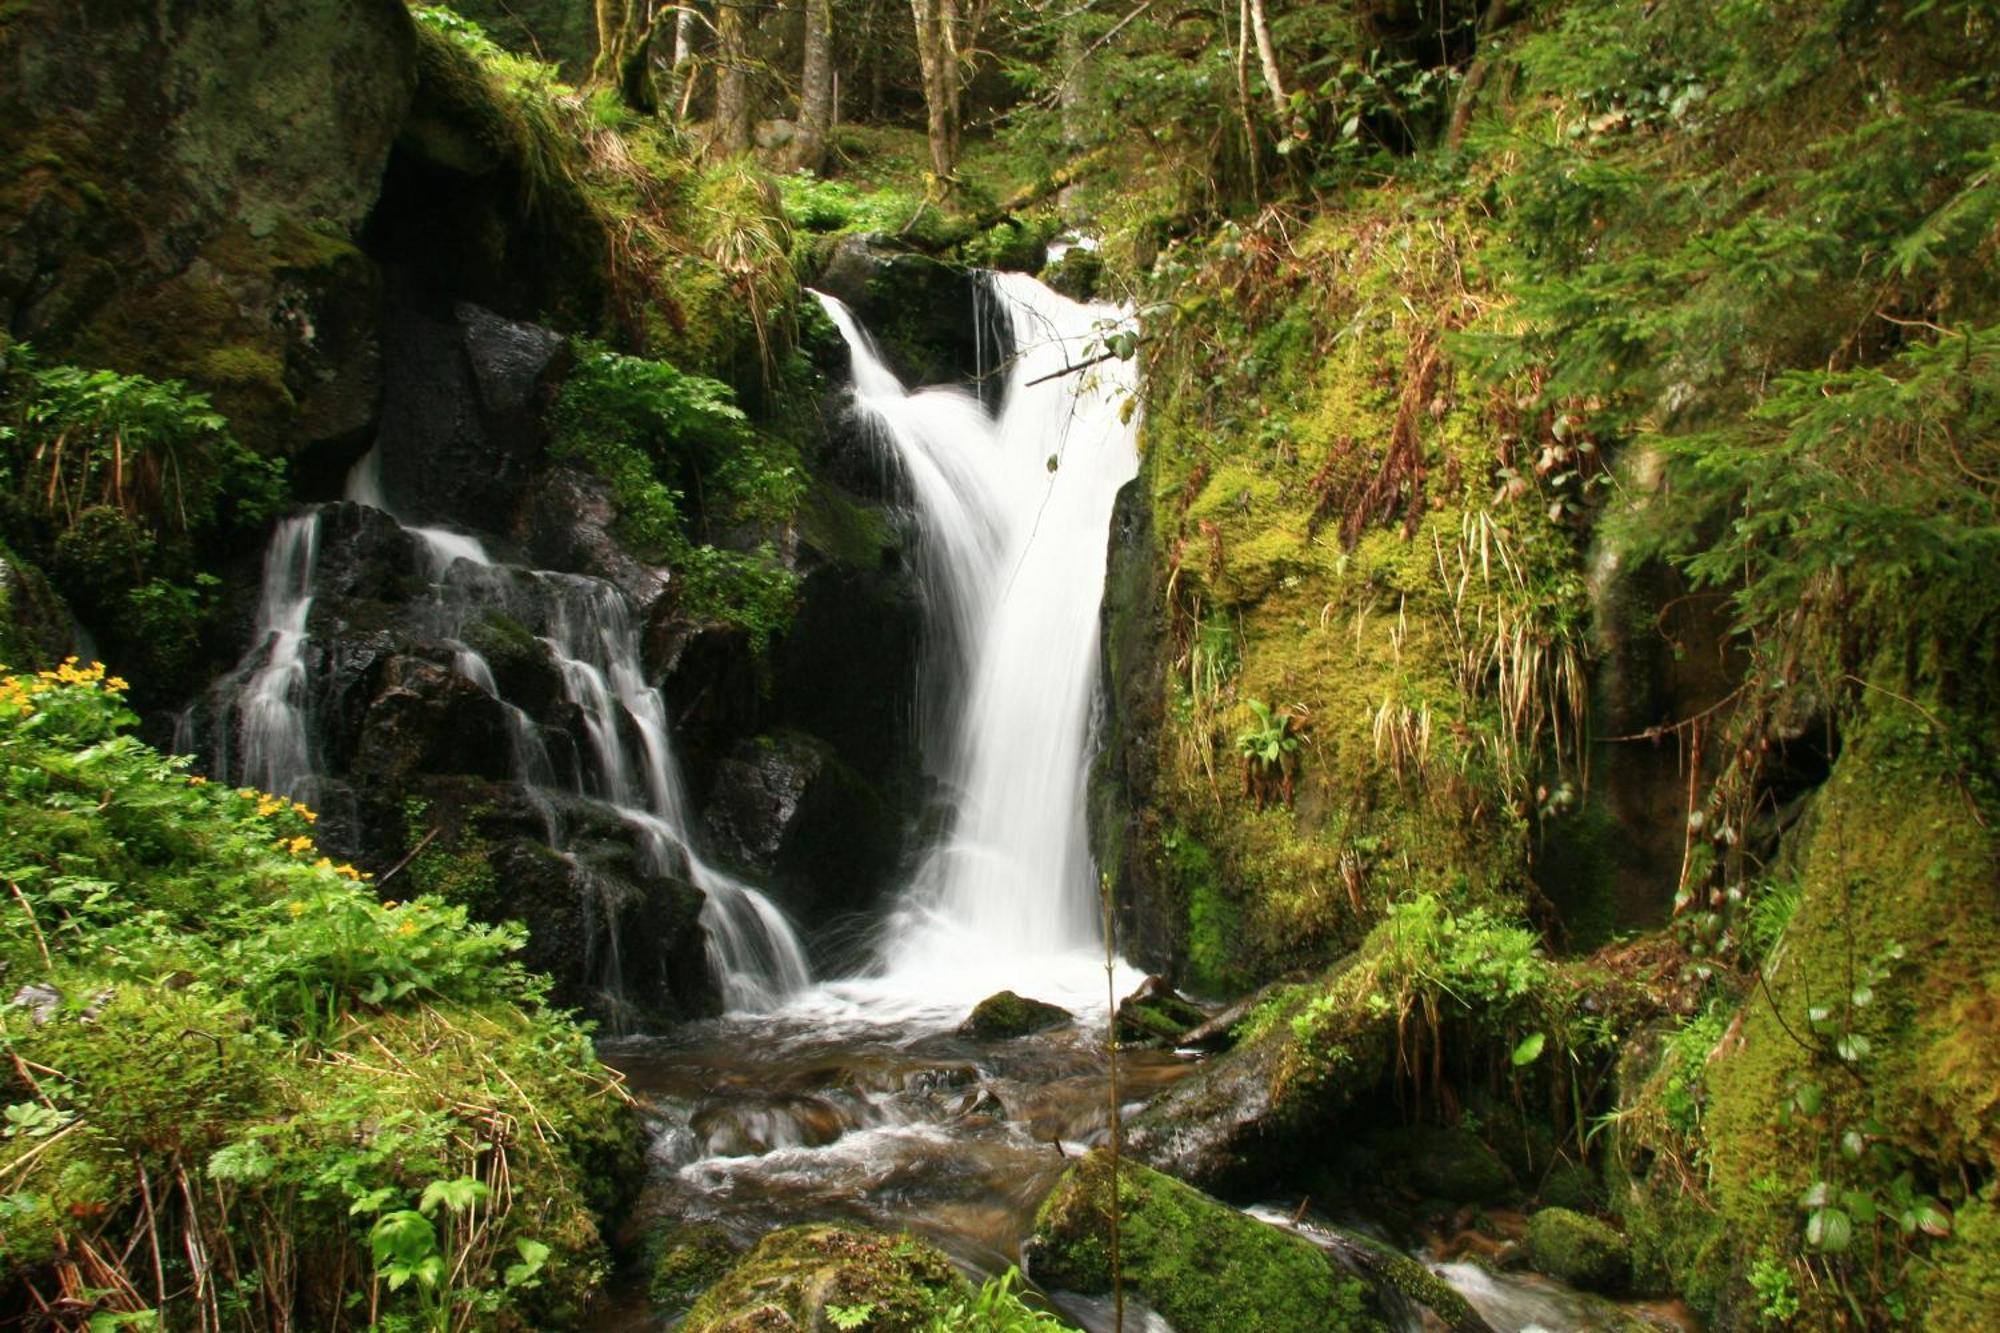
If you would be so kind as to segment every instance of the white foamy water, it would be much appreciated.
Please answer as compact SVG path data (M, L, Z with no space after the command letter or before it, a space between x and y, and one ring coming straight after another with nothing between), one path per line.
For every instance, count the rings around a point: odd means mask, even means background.
M925 752L949 797L949 829L925 855L883 937L878 975L844 983L819 998L830 1007L956 1009L1003 988L1092 1009L1105 1002L1099 897L1084 824L1091 710L1096 692L1098 629L1109 525L1116 493L1136 473L1135 364L1113 359L1086 366L1131 317L1115 307L1074 303L1024 276L1000 274L985 279L1011 331L1014 352L997 416L962 388L904 389L847 307L831 297L819 297L853 351L855 405L901 464L915 498L919 553L935 638L926 671Z

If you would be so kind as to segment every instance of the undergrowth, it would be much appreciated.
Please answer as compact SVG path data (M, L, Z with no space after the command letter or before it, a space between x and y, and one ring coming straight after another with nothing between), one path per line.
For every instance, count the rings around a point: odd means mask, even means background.
M586 1032L542 1003L545 985L508 960L522 942L518 928L476 925L441 899L379 902L361 874L318 853L310 810L282 798L212 785L129 735L123 681L72 661L46 673L0 677L0 879L7 887L0 959L13 998L1 1011L0 1130L0 1317L34 1319L57 1309L94 1327L524 1328L575 1324L605 1272L599 1220L616 1205L637 1161L638 1139L616 1077L596 1064Z

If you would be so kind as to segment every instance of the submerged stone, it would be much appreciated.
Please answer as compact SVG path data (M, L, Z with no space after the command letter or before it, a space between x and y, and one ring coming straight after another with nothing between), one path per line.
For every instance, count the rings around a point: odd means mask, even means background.
M1159 1312L1180 1333L1344 1333L1387 1328L1365 1282L1343 1270L1312 1242L1257 1221L1175 1180L1128 1160L1119 1166L1120 1262L1125 1289ZM1067 1172L1041 1205L1027 1255L1037 1283L1091 1295L1111 1288L1110 1209L1112 1172L1109 1156L1100 1149Z
M1074 1021L1074 1015L1059 1006L1023 997L1010 990L1000 992L979 1003L958 1030L959 1035L989 1040L1007 1039L1051 1029Z
M908 1235L890 1236L825 1223L788 1228L766 1237L699 1299L680 1328L683 1333L734 1333L835 1327L831 1312L867 1307L866 1327L884 1333L925 1333L965 1292L965 1285L945 1255L929 1244Z
M1605 1223L1564 1208L1544 1208L1530 1218L1526 1238L1526 1251L1530 1265L1537 1271L1580 1288L1603 1292L1617 1292L1629 1284L1631 1255L1625 1239Z

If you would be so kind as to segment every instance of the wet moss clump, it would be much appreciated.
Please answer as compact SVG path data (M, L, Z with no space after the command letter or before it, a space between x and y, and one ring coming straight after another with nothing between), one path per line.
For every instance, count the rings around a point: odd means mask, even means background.
M889 1236L826 1223L789 1228L769 1235L701 1297L680 1327L683 1333L743 1333L772 1328L823 1328L837 1309L844 1319L859 1309L866 1328L884 1333L925 1332L965 1294L965 1285L949 1261L938 1249L909 1235Z
M660 1239L647 1292L658 1312L669 1317L685 1312L709 1288L719 1282L741 1255L743 1248L722 1226L714 1223L687 1223L670 1228Z
M1538 1271L1584 1289L1606 1292L1620 1291L1628 1285L1630 1270L1630 1251L1624 1239L1605 1223L1568 1209L1553 1207L1539 1210L1530 1220L1526 1236L1526 1249L1530 1264Z
M1046 1030L1072 1022L1074 1015L1059 1006L1021 996L1011 991L1002 991L979 1003L959 1028L960 1035L990 1040L1012 1038Z
M1272 1333L1370 1333L1386 1328L1364 1283L1342 1271L1315 1245L1254 1220L1176 1180L1128 1161L1119 1167L1120 1255L1124 1286L1183 1333L1231 1333L1250 1328ZM1039 1209L1031 1247L1031 1273L1039 1284L1093 1294L1111 1290L1110 1231L1111 1163L1107 1154L1098 1150L1067 1172Z

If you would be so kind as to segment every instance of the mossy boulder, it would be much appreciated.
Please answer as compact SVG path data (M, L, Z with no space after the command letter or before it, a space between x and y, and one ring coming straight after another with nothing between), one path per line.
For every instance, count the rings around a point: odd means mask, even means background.
M353 242L379 191L388 152L410 102L415 70L413 24L399 0L195 0L167 7L103 0L24 0L0 8L0 324L32 339L46 354L192 383L211 394L245 443L275 451L357 430L369 420L376 386L372 332L375 272Z
M74 634L68 609L40 570L0 546L0 664L18 668L38 668L49 666L71 652Z
M978 1003L958 1030L960 1035L986 1040L1006 1039L1051 1029L1074 1021L1074 1016L1060 1006L1024 997L1006 989Z
M1124 1286L1183 1333L1232 1333L1253 1328L1263 1333L1358 1333L1386 1328L1368 1285L1342 1269L1313 1243L1259 1222L1165 1175L1128 1160L1119 1167L1120 1261ZM1109 1155L1099 1149L1065 1174L1040 1206L1028 1255L1032 1276L1041 1285L1095 1295L1111 1290L1110 1210L1112 1173Z
M1391 1075L1395 1028L1393 1012L1368 1003L1375 990L1373 973L1356 954L1311 983L1271 986L1238 1029L1241 1041L1158 1098L1129 1123L1128 1143L1134 1157L1204 1188L1225 1192L1252 1190L1272 1182L1336 1124L1341 1116Z
M1465 1127L1434 1128L1422 1127L1399 1135L1397 1146L1406 1163L1411 1184L1426 1195L1459 1203L1493 1203L1516 1195L1520 1189L1511 1171L1490 1146Z
M1544 1208L1531 1216L1524 1243L1530 1265L1538 1272L1584 1289L1602 1292L1618 1292L1630 1284L1631 1254L1625 1239L1615 1230L1594 1218L1563 1208Z
M1116 1017L1118 1038L1121 1043L1176 1045L1184 1035L1208 1020L1208 1012L1174 990L1163 977L1153 976L1119 1004Z
M779 1330L816 1330L831 1327L827 1314L831 1307L868 1307L865 1328L883 1333L921 1333L966 1293L966 1286L948 1259L932 1245L907 1235L890 1236L826 1223L791 1227L767 1236L701 1297L680 1327L683 1333L774 1333Z
M674 1225L658 1237L647 1292L658 1313L671 1317L685 1312L711 1287L719 1282L742 1255L744 1248L724 1227L710 1221Z

